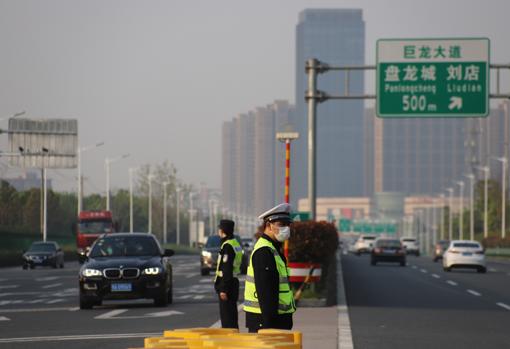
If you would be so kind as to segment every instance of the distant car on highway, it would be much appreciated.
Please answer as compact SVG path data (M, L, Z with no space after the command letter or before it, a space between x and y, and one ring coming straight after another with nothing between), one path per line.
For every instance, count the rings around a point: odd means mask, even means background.
M358 256L362 254L363 253L369 253L372 251L373 245L377 237L376 235L370 235L362 234L358 239L354 245L354 253L358 255Z
M37 266L50 266L54 268L61 267L59 268L64 268L64 253L60 247L57 242L51 241L39 241L33 243L26 252L22 254L23 262L22 269L33 269Z
M436 262L444 257L443 256L443 255L445 251L448 247L450 243L450 241L448 240L441 240L437 242L434 248L434 254L433 258L434 262Z
M419 243L416 238L412 237L402 237L400 240L402 243L406 251L406 254L413 254L417 256L420 256L420 250Z
M253 238L241 238L242 242L242 248L244 249L245 253L251 253L252 249L253 250L255 242Z
M378 238L375 242L373 248L371 252L371 265L375 266L379 262L396 262L400 264L400 266L406 266L406 252L400 240L396 239L388 238Z
M89 309L96 305L101 305L104 299L153 299L156 306L165 306L172 302L173 287L172 276L172 267L168 258L174 254L173 250L163 249L154 235L145 233L118 233L100 236L93 244L85 262L79 271L79 301L80 309Z
M212 235L207 238L206 244L202 247L200 261L200 271L202 276L209 275L211 271L215 271L217 266L217 262L218 256L221 246L221 238L217 235ZM247 268L249 255L244 248L244 245L241 239L238 235L233 235L242 247L243 245L243 253L244 251L241 267L241 273L245 275Z
M486 273L486 264L484 248L479 242L471 240L455 240L450 242L450 243L443 255L443 269L448 272L455 268L470 268L475 269L480 273Z

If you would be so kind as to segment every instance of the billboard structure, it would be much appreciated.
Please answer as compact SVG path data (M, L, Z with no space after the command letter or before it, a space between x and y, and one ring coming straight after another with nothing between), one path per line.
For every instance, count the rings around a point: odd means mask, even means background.
M42 119L38 120L24 119L10 119L8 133L9 147L10 153L18 153L19 151L20 156L10 156L10 165L25 168L38 168L65 169L76 168L77 164L78 130L78 122L74 119Z
M27 119L16 119L12 118L9 120L8 137L8 143L11 154L17 154L10 156L10 165L25 168L41 168L43 175L42 192L43 190L42 211L42 229L43 241L46 241L47 235L47 169L69 169L77 167L78 133L78 122L74 119L41 119L37 120Z

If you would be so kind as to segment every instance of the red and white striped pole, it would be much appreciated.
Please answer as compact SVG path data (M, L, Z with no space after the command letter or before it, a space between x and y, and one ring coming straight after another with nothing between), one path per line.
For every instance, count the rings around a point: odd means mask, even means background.
M285 157L285 203L289 203L290 201L290 154L291 140L287 138L288 139L285 139L286 150ZM288 261L289 248L289 242L287 239L284 243L284 255L287 261Z
M285 166L285 203L289 203L290 201L290 160L291 140L286 138L285 142L286 146L285 161L286 161Z
M279 141L284 142L286 147L285 150L285 180L284 199L285 203L290 203L290 161L291 141L297 139L300 135L296 132L277 132L276 137ZM289 247L288 241L285 241L284 246L284 255L288 260L288 245Z

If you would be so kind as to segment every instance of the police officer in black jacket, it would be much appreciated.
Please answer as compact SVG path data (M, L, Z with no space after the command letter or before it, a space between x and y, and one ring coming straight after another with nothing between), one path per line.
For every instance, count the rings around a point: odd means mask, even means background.
M218 293L220 312L221 323L223 328L239 328L238 323L238 314L237 303L239 295L239 282L236 275L240 273L240 268L243 252L242 248L239 243L234 237L234 222L230 220L220 220L218 235L221 237L221 247L218 258L216 274L214 283L216 292Z
M293 329L293 314L296 310L286 268L287 262L282 252L283 242L290 237L290 206L286 204L281 204L262 214L259 218L264 220L264 232L255 245L247 275L245 290L245 298L244 309L246 313L246 326L250 332L256 332L260 329L268 328L285 329Z

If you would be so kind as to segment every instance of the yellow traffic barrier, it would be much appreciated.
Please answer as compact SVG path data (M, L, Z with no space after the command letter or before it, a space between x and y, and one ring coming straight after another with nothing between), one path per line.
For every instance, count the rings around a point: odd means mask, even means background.
M260 330L259 333L241 333L236 329L210 328L183 328L185 329L165 330L162 337L149 337L144 339L144 348L157 349L249 349L257 348L266 349L302 349L302 332L271 329Z

